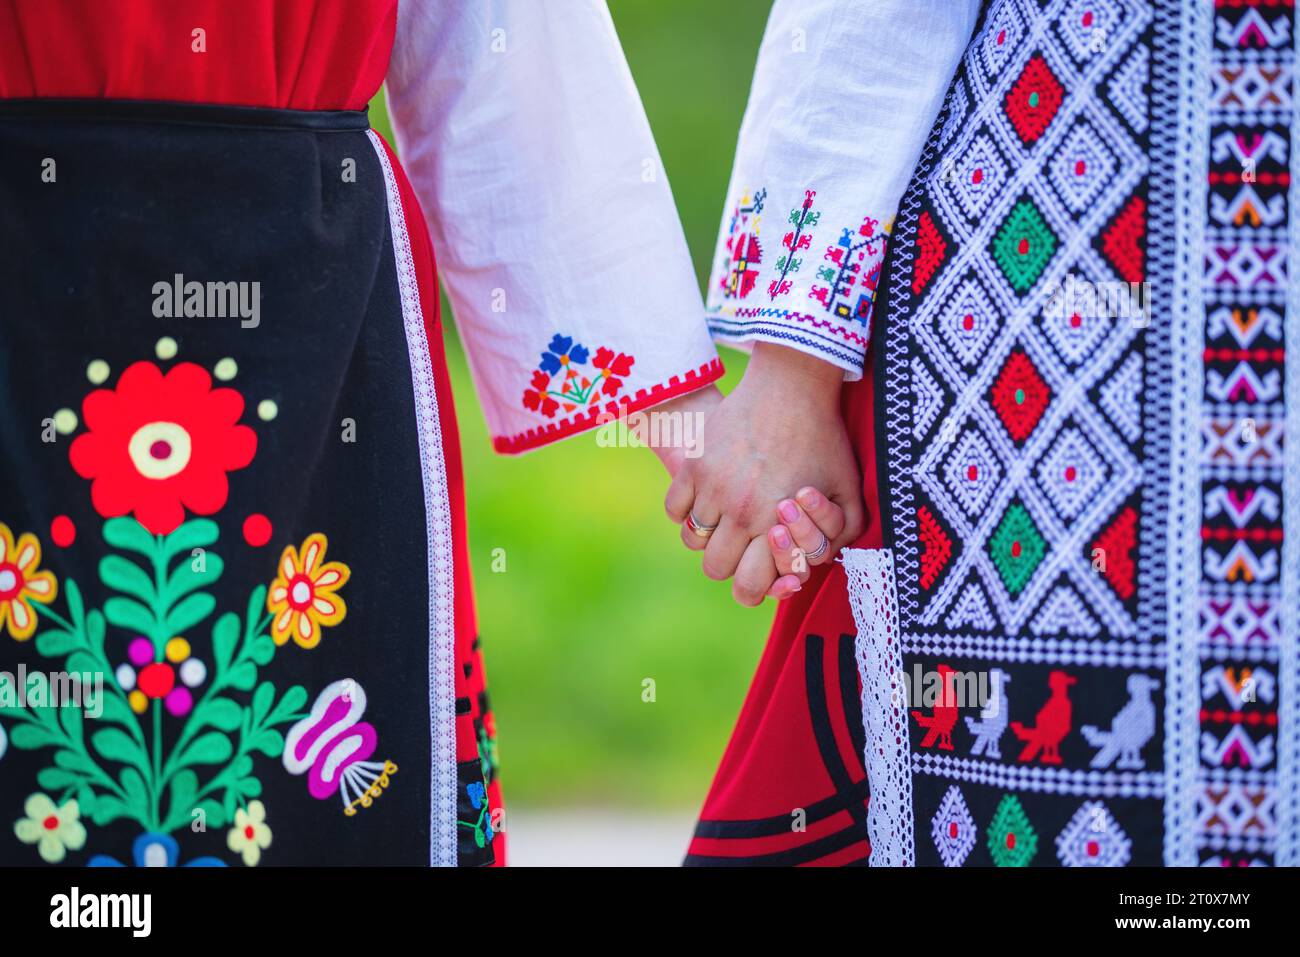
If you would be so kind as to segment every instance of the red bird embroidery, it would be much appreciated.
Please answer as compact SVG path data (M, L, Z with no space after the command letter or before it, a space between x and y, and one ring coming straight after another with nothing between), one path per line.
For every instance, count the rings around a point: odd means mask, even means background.
M927 748L933 746L938 738L937 748L944 750L955 750L950 735L957 722L958 714L953 678L956 672L945 664L939 664L936 669L941 681L941 690L939 699L934 705L932 715L928 716L917 710L910 712L920 727L929 729L918 747Z
M1071 731L1072 717L1072 706L1066 690L1078 680L1062 671L1052 671L1049 675L1050 698L1037 713L1034 727L1027 727L1019 722L1011 722L1010 727L1020 740L1027 742L1018 759L1022 762L1031 761L1041 752L1040 762L1047 764L1062 764L1058 746Z

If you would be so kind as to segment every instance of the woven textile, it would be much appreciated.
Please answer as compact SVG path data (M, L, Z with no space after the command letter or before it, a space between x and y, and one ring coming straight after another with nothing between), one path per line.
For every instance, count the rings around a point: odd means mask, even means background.
M917 864L1074 865L1295 863L1297 850L1297 607L1296 452L1284 443L1287 422L1296 420L1297 387L1286 377L1285 354L1299 333L1296 283L1291 276L1294 11L1292 0L994 0L987 6L899 214L877 311L879 456L887 532L895 563L904 672L935 679L935 694L912 686L909 744L895 756L911 770Z

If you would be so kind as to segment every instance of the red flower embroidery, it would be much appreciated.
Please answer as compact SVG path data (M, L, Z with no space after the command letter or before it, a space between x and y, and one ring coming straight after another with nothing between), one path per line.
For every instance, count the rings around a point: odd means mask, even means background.
M538 369L533 371L530 386L523 393L523 405L552 419L561 408L568 414L585 405L596 405L602 394L610 398L618 394L625 384L621 378L629 375L635 360L632 356L601 346L590 359L594 371L587 375L578 368L588 364L589 352L585 346L575 343L573 337L555 334L541 357Z
M546 394L551 378L544 372L536 369L533 374L532 384L533 388L526 390L523 397L524 405L531 410L540 412L552 419L558 409L558 402Z
M141 361L125 369L115 389L95 389L83 402L83 417L88 430L74 441L68 454L73 468L82 477L90 480L93 506L105 518L131 513L152 534L168 534L183 522L186 508L199 515L210 515L224 507L229 491L226 473L249 465L256 451L256 434L247 426L237 424L244 408L244 398L233 388L212 389L209 373L194 363L180 363L164 375L154 363Z
M614 376L626 376L630 374L634 358L623 353L616 354L606 347L602 347L597 350L593 359L593 364L599 371L604 380L602 390L605 395L614 396L623 386L622 380Z

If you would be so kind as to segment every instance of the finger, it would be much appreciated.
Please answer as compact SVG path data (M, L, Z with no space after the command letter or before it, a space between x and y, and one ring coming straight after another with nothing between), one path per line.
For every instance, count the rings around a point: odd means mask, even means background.
M788 598L800 590L802 586L797 575L785 575L778 578L768 591L768 595L780 601Z
M687 548L693 551L704 551L708 544L713 533L703 535L693 529L684 521L680 527L680 536L683 543Z
M749 538L737 524L725 515L721 520L718 528L711 536L704 551L703 569L706 576L715 580L724 580L734 575L737 567L750 542Z
M808 579L810 572L804 551L797 547L787 528L779 524L769 530L767 538L770 550L779 576L793 575L800 584Z
M798 492L795 497L801 507L817 527L832 541L839 539L845 528L845 510L816 489L811 487L805 487Z
M831 536L818 527L796 501L788 498L778 503L778 513L793 539L795 546L803 551L809 564L820 564L827 560ZM829 545L823 552L814 559L813 555L821 548L824 541Z
M687 548L694 551L702 551L706 549L716 528L701 535L701 530L693 529L690 522L683 520L680 531L682 541ZM706 502L697 499L687 508L687 516L693 516L695 522L716 525L720 524L720 519L716 517L709 518L705 516L716 516L717 512Z
M762 537L750 541L739 562L732 585L733 598L741 604L750 607L760 604L777 577L776 568L765 541Z
M680 524L684 522L690 509L694 503L696 492L691 470L687 468L679 468L671 482L665 497L664 507L669 519L676 524Z

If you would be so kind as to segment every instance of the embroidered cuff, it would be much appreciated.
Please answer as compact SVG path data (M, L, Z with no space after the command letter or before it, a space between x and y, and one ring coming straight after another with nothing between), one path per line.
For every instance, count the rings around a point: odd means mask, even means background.
M725 371L721 360L715 355L703 364L658 379L649 385L637 386L636 357L603 346L593 351L570 336L555 333L522 394L522 407L535 414L539 424L517 434L493 436L494 449L501 454L517 454L596 427L614 417L625 416L706 386L721 377Z
M822 223L823 212L816 208L816 190L805 190L802 203L790 209L784 219L770 216L765 225L766 188L743 193L724 222L708 298L707 320L714 339L734 344L766 341L789 346L843 367L849 380L861 378L871 327L871 314L890 229L869 215L852 225Z

